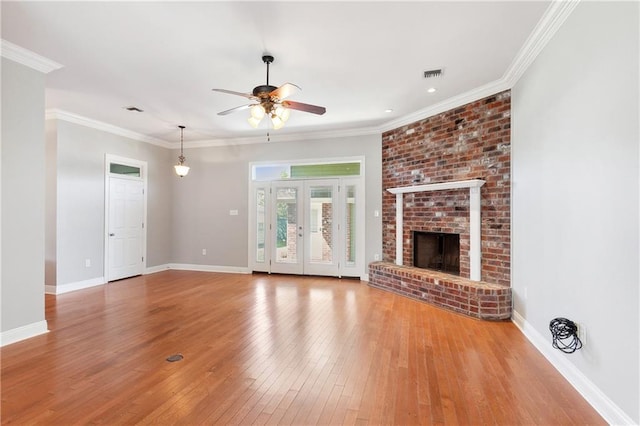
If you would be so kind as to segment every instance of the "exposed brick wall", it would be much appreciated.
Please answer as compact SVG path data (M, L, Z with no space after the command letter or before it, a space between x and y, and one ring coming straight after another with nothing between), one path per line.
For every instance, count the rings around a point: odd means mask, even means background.
M386 188L474 179L483 179L487 181L481 190L482 281L510 286L510 90L489 97L384 133L382 137L383 221L383 260L391 262L395 261L395 195L388 192ZM469 278L469 189L405 194L404 205L403 264L412 266L412 230L455 233L460 233L460 277Z

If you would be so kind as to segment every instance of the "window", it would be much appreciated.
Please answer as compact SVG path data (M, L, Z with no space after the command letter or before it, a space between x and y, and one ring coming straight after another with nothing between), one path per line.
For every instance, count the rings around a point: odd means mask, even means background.
M252 165L252 180L257 181L265 181L289 179L321 178L326 177L361 176L361 161L350 161L348 162L335 162L323 163L301 164L276 164Z
M134 177L141 177L141 171L140 167L131 166L122 164L114 163L110 163L109 173L113 174L124 175Z

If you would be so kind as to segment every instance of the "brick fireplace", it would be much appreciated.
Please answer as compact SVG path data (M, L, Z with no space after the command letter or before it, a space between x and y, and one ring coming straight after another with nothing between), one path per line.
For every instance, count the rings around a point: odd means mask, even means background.
M383 211L383 260L370 265L370 285L382 288L443 306L472 316L490 319L510 318L511 312L510 271L510 90L497 94L384 133L382 139ZM413 268L413 231L460 234L459 277L439 272ZM475 217L473 188L465 185L459 186L460 182L478 182L478 213Z

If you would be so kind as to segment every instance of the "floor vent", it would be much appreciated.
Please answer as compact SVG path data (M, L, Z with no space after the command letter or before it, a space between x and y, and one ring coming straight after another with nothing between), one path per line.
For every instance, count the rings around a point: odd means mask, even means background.
M175 362L180 361L183 359L183 355L181 354L176 354L169 356L166 360L169 362Z

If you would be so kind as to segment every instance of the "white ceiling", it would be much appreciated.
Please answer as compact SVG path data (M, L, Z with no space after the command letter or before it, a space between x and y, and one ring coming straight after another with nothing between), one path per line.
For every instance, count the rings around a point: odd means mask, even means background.
M246 98L210 91L215 87L250 93L254 86L265 84L267 70L260 57L267 52L276 58L270 69L270 84L277 86L289 81L303 88L289 99L327 107L327 113L321 116L294 110L284 129L270 132L272 136L313 132L354 132L379 128L502 78L551 2L546 1L444 2L427 1L397 2L272 2L12 2L2 1L2 39L64 65L46 76L46 107L97 121L171 143L179 141L178 125L186 125L185 141L225 141L266 135L266 119L257 131L247 125L248 110L221 117L218 112L248 103ZM425 80L422 71L443 67L443 77ZM143 114L124 110L127 105L144 109ZM434 94L426 93L429 87L438 89Z

